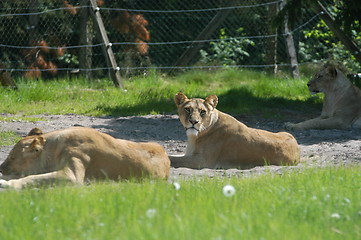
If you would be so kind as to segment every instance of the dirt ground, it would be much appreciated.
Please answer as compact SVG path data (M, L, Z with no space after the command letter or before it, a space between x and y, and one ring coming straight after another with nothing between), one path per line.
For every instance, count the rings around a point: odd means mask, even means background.
M15 120L10 122L0 122L0 131L14 131L24 137L32 128L36 127L40 128L45 132L76 126L83 126L97 129L102 132L112 135L113 137L136 141L154 141L163 145L169 154L179 154L185 152L186 142L186 137L177 115L156 115L121 117L91 117L76 115L37 115L35 116L46 120L35 122L19 121ZM361 165L361 130L311 130L295 132L291 132L296 138L300 146L302 158L304 161L296 166L289 167L283 166L273 166L257 167L246 170L233 169L223 170L204 169L200 170L194 170L185 168L171 169L171 180L182 178L205 176L212 177L224 177L235 176L246 177L270 172L272 173L281 174L287 171L298 171L308 167L323 167L331 165L344 166ZM269 120L261 118L252 118L244 116L234 116L240 121L251 127L272 131L284 131L283 125L285 121ZM8 146L0 148L0 163L5 159L12 147ZM16 115L2 114L2 116L14 117ZM293 122L297 122L301 119L294 120Z

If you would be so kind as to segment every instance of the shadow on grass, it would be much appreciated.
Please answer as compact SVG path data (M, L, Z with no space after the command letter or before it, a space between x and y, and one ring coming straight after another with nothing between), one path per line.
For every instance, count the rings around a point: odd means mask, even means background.
M310 99L306 101L285 99L281 97L261 97L255 96L248 88L240 88L236 89L233 89L223 94L218 95L219 101L217 108L221 111L231 114L241 115L246 114L258 115L263 117L279 119L280 118L279 113L283 115L288 112L293 113L299 112L301 114L305 115L312 114L316 116L321 109L321 104L315 102L314 100ZM173 101L173 97L177 92L173 92L167 99L158 99L150 98L139 104L131 106L123 106L120 104L117 106L111 107L99 105L97 109L101 111L104 115L113 116L125 116L144 115L156 112L157 113L165 113L176 114L176 107ZM203 96L188 96L191 97L199 97L203 98L208 97L205 95Z
M305 101L288 99L280 97L259 97L254 95L249 89L243 88L236 89L232 89L224 94L219 95L219 100L218 109L225 112L232 114L246 115L250 115L257 116L265 118L282 120L283 119L290 119L294 118L294 115L313 115L317 116L318 110L319 112L321 108L321 104L317 103L313 100L309 99Z
M175 114L176 112L175 106L172 98L167 99L156 99L150 98L146 101L136 105L128 106L124 106L120 104L116 106L111 107L102 105L99 105L95 108L104 115L111 116L137 116L151 114L155 112L158 113L171 113Z

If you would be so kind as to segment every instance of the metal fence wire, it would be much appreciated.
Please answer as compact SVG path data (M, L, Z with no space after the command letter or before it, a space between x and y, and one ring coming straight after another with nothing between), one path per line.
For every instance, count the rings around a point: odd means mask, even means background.
M271 22L280 7L282 0L213 0L205 1L183 0L154 0L150 1L128 0L96 0L118 65L123 76L142 74L152 69L167 71L176 68L203 68L228 66L235 67L272 68L289 65L284 30L280 28L276 29L271 26ZM84 72L93 78L106 76L108 68L102 49L102 43L93 27L94 23L89 14L90 0L27 0L2 0L0 4L0 69L11 71L13 76L24 76L28 78L47 78L80 72ZM329 57L329 53L323 48L317 49L318 40L306 35L320 23L319 14L309 9L305 9L302 17L290 31L295 40L299 63L319 61Z

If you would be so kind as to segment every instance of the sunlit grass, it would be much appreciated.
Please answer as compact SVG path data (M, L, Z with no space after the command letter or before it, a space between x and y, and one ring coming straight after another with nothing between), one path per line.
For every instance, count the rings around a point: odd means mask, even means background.
M14 144L22 138L15 133L16 132L10 131L0 131L0 147L12 145Z
M0 116L0 121L5 122L11 122L18 121L27 122L31 122L44 121L45 119L41 117L22 116Z
M175 188L173 184L165 181L123 182L119 183L109 182L99 183L81 187L69 186L41 189L31 189L20 191L0 191L1 210L0 215L0 239L282 239L360 239L361 235L360 223L361 219L360 207L361 191L361 167L347 168L308 169L301 172L286 173L282 175L265 175L256 177L236 179L199 179L178 181L179 188ZM235 195L225 196L222 190L227 184L235 188Z
M262 112L288 107L306 111L311 108L319 107L314 100L310 98L306 85L307 79L296 80L283 78L276 78L265 73L242 70L229 69L216 71L192 71L173 77L166 76L153 72L146 76L137 77L129 80L125 80L124 84L127 91L115 88L109 79L93 81L87 81L81 78L74 80L31 81L17 80L19 91L0 89L0 112L13 114L21 112L25 115L42 114L79 114L97 116L114 116L141 115L153 113L175 113L173 98L178 91L183 91L188 97L204 97L216 93L219 97L219 109L233 114L249 114L255 109Z

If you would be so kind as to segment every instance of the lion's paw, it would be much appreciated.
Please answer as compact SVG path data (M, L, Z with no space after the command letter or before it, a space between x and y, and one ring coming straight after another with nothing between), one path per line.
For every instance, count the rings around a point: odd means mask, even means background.
M284 124L285 129L289 130L293 130L294 129L294 125L296 124L288 122Z
M1 179L0 180L0 188L10 188L11 186L9 182L10 181L8 181Z

